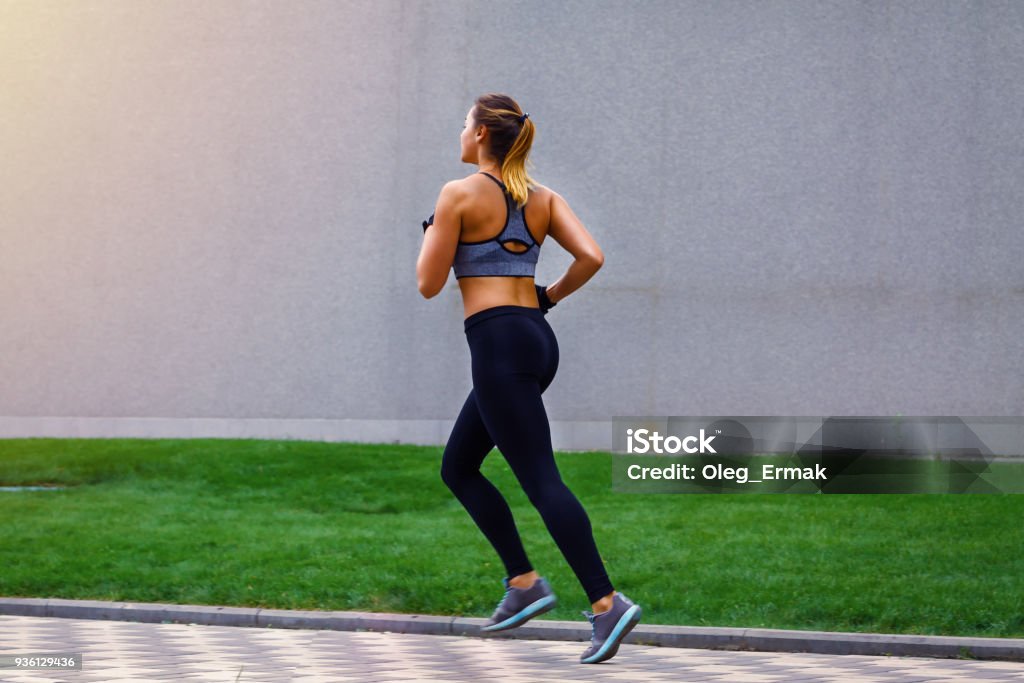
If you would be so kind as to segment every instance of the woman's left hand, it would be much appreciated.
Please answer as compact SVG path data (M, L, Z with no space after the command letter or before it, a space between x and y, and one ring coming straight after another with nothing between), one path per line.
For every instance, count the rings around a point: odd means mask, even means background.
M557 304L550 299L547 293L547 287L535 284L536 292L541 312L545 314L553 307Z

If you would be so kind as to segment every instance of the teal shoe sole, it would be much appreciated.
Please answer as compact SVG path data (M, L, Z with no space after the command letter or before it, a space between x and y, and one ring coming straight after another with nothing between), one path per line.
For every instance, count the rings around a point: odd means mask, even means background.
M602 662L614 656L617 652L622 639L631 631L640 620L642 615L642 610L639 605L633 605L620 618L609 637L598 651L588 657L581 659L581 663L589 664Z
M491 632L505 630L517 627L526 621L532 618L551 610L556 606L557 602L556 596L552 595L548 595L532 603L519 612L504 620L495 624L482 627L481 630Z

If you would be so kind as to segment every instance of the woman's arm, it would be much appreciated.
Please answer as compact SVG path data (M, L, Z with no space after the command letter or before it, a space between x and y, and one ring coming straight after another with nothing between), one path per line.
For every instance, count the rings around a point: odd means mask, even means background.
M550 224L548 235L569 252L575 259L563 276L546 288L549 298L556 303L581 287L600 269L604 262L603 252L561 195L551 189Z
M463 195L461 182L453 180L445 184L440 193L434 212L434 222L425 231L417 266L418 289L425 298L436 296L444 287L453 263L461 230L461 211Z

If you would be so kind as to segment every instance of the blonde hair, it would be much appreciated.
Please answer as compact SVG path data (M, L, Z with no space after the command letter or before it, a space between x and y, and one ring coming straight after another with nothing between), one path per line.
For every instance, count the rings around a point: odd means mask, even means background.
M474 103L473 119L476 125L486 125L490 135L490 152L500 161L502 177L507 189L520 209L527 201L529 188L538 184L528 173L526 169L527 164L532 165L528 158L534 136L535 128L532 120L528 117L520 121L524 114L520 106L509 96L499 93L487 93L477 98Z

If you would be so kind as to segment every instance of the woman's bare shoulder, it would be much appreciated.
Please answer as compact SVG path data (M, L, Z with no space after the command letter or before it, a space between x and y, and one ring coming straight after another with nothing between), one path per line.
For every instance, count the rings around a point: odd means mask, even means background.
M535 183L530 186L530 191L534 198L535 197L538 202L546 205L550 205L551 199L556 196L558 196L556 192L548 187L539 183Z
M542 184L536 182L530 185L530 189L538 194L538 196L542 196L546 197L554 194L554 191Z
M445 186L456 190L464 196L477 194L488 190L490 181L484 178L482 173L474 172L466 176L448 181ZM552 198L561 196L556 192L543 184L535 182L529 186L529 194L539 203L550 205Z

